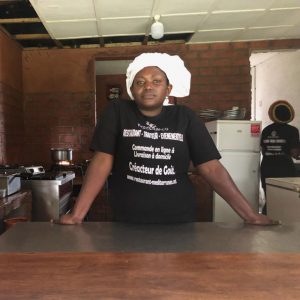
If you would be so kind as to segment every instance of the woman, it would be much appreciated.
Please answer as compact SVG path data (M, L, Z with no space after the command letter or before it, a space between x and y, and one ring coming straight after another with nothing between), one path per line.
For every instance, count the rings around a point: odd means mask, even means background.
M189 95L190 81L190 74L179 57L158 53L146 53L137 57L129 66L127 70L127 92L133 101L113 101L107 108L97 125L91 147L96 152L89 166L81 191L71 214L63 216L59 222L63 224L76 224L81 223L94 199L104 184L107 177L111 172L112 196L111 205L116 220L120 221L144 223L160 223L191 222L196 220L196 197L194 188L187 175L190 159L198 171L208 182L231 206L247 223L254 224L267 225L276 223L267 217L254 212L244 197L237 188L228 173L219 161L220 155L216 148L205 127L193 111L184 106L164 106L167 96L183 97Z
M297 128L288 124L290 122L294 119L294 109L286 100L278 100L271 105L268 112L269 116L273 123L263 129L261 137L261 149L263 157L261 164L261 179L262 187L266 195L266 183L265 179L269 177L292 177L296 176L296 169L292 159L292 157L297 158L299 154L299 132ZM267 213L266 203L263 208L263 214Z

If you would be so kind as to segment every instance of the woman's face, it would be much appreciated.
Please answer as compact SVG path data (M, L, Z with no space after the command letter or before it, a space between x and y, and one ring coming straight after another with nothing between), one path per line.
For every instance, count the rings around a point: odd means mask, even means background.
M160 113L162 108L163 103L166 97L171 92L172 86L169 84L165 73L157 67L151 66L144 68L136 74L133 83L131 87L131 91L135 101L138 107L143 114L150 116L154 116Z

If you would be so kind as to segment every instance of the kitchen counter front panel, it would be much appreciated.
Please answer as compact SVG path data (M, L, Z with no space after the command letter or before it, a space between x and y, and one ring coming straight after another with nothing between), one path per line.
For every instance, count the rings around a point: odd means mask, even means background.
M223 299L238 300L249 300L300 299L299 281L300 277L300 254L290 253L269 254L263 253L256 254L252 253L107 253L95 253L0 253L1 299L58 299L62 300L101 299L160 300L164 299L181 300L194 300L198 299L213 300Z
M277 226L264 226L246 225L239 223L190 223L166 225L143 225L105 222L101 223L87 222L80 225L61 225L44 222L17 223L0 237L0 252L126 252L218 252L273 253L281 252L300 253L300 223L285 224Z

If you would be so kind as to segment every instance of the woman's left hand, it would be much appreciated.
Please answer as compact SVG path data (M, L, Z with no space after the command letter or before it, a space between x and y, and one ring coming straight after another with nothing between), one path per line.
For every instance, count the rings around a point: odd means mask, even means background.
M270 218L265 215L261 214L255 214L254 217L249 220L245 220L244 222L245 224L256 225L261 225L265 226L274 225L280 225L283 223L279 220L274 220Z

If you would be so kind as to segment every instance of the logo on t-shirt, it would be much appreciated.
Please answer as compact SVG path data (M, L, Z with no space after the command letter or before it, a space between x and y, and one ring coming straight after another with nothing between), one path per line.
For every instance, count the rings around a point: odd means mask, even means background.
M138 129L123 129L123 138L126 139L133 140L130 149L132 156L128 163L128 173L126 177L128 180L149 185L173 185L177 184L176 173L176 164L174 160L174 157L177 147L184 141L183 134L179 132L170 132L168 128L160 127L148 121L143 124L138 123ZM152 144L148 144L150 140Z
M160 128L158 127L154 124L148 121L146 121L145 125L143 125L139 123L137 123L137 126L142 129L146 130L159 131L167 131L170 129L166 128Z
M276 131L272 131L270 136L272 137L270 138L274 138L278 137L277 132Z

